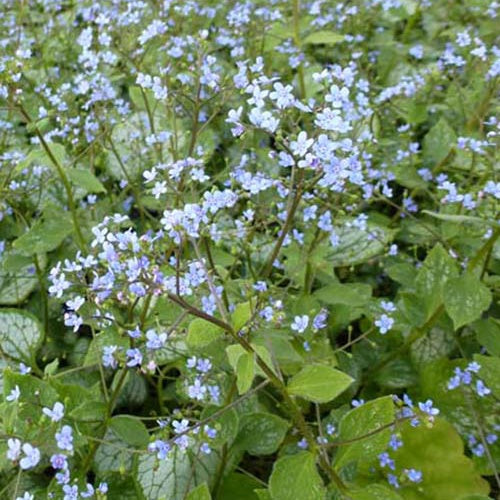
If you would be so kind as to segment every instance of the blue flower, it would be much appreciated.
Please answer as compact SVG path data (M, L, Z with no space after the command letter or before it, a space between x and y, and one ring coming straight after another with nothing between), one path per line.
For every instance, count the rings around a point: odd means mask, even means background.
M412 469L405 470L405 472L409 480L412 482L418 483L422 481L423 475L421 471L411 468Z
M384 313L373 323L379 328L379 333L383 334L387 333L392 327L394 323L394 319L390 317Z
M163 460L167 458L169 453L171 449L170 445L164 441L160 440L155 440L155 441L149 444L148 449L150 452L156 452L156 455L158 459Z
M399 482L396 476L392 474L388 474L387 477L389 484L396 488L398 488L400 487Z
M126 353L129 359L126 366L131 367L139 366L141 365L143 360L143 356L141 352L138 348L134 348L132 349L128 349Z
M484 383L481 379L476 380L476 385L475 389L478 396L482 397L486 396L491 393L491 391Z
M309 318L306 314L302 316L295 316L294 321L291 325L291 329L299 333L303 333L306 329L309 323Z
M34 447L30 443L26 443L22 445L22 450L25 456L20 460L19 464L22 470L30 469L34 467L39 463L41 456L39 449Z
M11 402L17 401L19 398L21 393L18 385L16 385L6 397L6 401Z
M117 367L117 361L114 356L114 354L117 350L119 346L113 345L109 345L111 346L104 346L103 349L102 362L104 367L108 367L115 368Z
M163 348L167 339L167 334L165 333L157 334L153 329L146 331L146 336L147 340L146 345L147 349L156 350Z
M42 412L50 418L53 422L57 422L61 420L64 416L64 409L65 409L63 404L57 401L54 405L53 409L47 408L46 407L42 409Z
M55 436L58 448L62 450L73 451L73 441L72 428L68 425L64 425L60 432L56 433Z
M75 486L70 486L69 484L65 484L63 487L64 496L63 500L78 500L79 493L78 492L78 486L74 485Z
M58 470L59 469L65 469L68 467L67 458L65 455L61 454L53 454L50 459L51 465L54 469Z
M9 438L7 442L8 448L6 455L9 460L14 461L18 460L21 454L21 442L19 439L15 438Z
M433 407L433 403L432 400L428 399L427 401L418 403L418 406L421 411L432 417L437 415L440 413L439 409Z
M378 455L380 466L380 467L385 468L383 467L388 467L392 470L395 470L395 463L393 459L391 458L387 452L385 452Z

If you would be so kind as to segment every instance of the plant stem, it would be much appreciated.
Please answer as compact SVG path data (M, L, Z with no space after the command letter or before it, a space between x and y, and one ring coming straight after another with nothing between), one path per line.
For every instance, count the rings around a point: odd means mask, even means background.
M296 46L299 51L301 46L300 33L300 0L293 0L293 19L294 37L294 41ZM301 62L298 67L298 73L299 87L302 100L306 97L306 93L303 66Z
M81 231L76 212L76 205L73 196L71 185L63 167L56 158L47 142L35 123L31 119L22 104L18 103L18 108L28 124L32 125L37 136L42 146L51 162L54 166L64 187L66 194L68 205L72 218L73 224L78 246L79 246L80 250L85 250L86 246L85 240Z
M309 448L314 454L318 447L314 435L308 425L300 409L288 392L285 384L252 346L245 337L238 335L231 325L226 322L208 314L200 310L186 302L180 297L169 293L169 298L195 316L202 318L222 328L238 343L248 352L253 354L257 364L264 373L267 378L275 387L280 392L285 404L288 408L292 418L301 435L303 435L308 443ZM347 488L340 477L328 463L320 452L318 458L320 466L341 492L346 492Z

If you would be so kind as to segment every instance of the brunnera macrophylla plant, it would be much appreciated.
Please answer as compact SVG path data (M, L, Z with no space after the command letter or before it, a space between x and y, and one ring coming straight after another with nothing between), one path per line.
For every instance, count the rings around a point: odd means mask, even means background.
M466 500L496 498L500 490L499 397L500 182L498 164L500 46L496 46L499 3L486 0L453 3L442 0L266 1L4 0L0 8L0 241L0 499L261 500Z

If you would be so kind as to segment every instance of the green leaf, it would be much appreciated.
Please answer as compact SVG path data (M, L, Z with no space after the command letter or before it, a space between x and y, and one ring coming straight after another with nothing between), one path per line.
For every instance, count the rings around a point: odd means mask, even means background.
M226 443L232 444L237 435L239 428L239 420L238 413L234 408L225 411L220 415L211 419L210 426L217 430L217 435L210 441L211 447L219 447ZM201 419L205 419L220 410L220 407L213 405L204 408L201 415Z
M421 366L433 360L448 357L456 347L456 341L452 329L448 327L450 321L446 318L446 323L442 326L436 326L430 329L425 336L421 337L414 342L410 348L411 360L415 366Z
M456 134L445 119L441 118L429 131L424 138L423 143L423 157L426 163L434 166L445 159L456 144L457 140Z
M252 307L250 302L245 302L237 305L234 311L231 316L233 327L236 332L240 331L250 319L252 314Z
M307 44L318 45L322 44L325 45L334 45L344 41L344 35L332 31L323 30L312 33L303 39L302 44L307 45Z
M134 105L137 109L145 112L147 108L144 100L143 91L146 96L146 100L148 94L151 94L151 91L147 89L142 90L140 86L132 85L128 88L129 96Z
M186 341L188 346L194 349L202 349L224 335L224 333L222 329L214 324L200 318L196 318L189 323Z
M131 445L137 447L142 448L146 447L149 441L149 434L144 424L139 419L126 415L117 415L112 417L109 426L119 438Z
M106 496L106 500L142 500L142 497L138 496L140 490L135 479L132 475L125 477L121 474L115 472L106 474L106 482L108 485L108 491Z
M240 422L240 429L237 437L234 446L246 451L252 455L269 455L276 452L283 441L290 426L289 422L275 415L268 413L250 413L241 417Z
M257 489L255 490L254 491L258 498L258 500L272 500L269 490L265 489Z
M370 285L361 283L333 283L325 287L321 288L314 293L314 296L323 302L330 305L341 304L353 306L363 306L370 300L372 291Z
M16 309L0 309L0 350L7 356L17 361L22 361L28 364L35 358L37 350L41 343L43 337L41 327L37 318L28 312Z
M385 270L388 275L392 280L409 288L413 286L415 279L415 268L413 265L406 263L397 263L386 267Z
M349 492L349 496L354 500L402 500L402 497L390 487L382 484L372 484L360 490L356 490Z
M128 408L141 407L148 396L148 388L147 383L144 377L130 370L127 375L125 383L116 402L117 406L127 406ZM116 373L113 385L118 378L118 373Z
M80 405L75 408L70 414L71 417L77 419L81 421L101 421L105 419L107 411L107 406L104 402L98 401L85 401Z
M26 257L17 253L10 252L5 254L1 260L3 265L0 268L0 305L15 305L23 302L38 285L38 279L36 273L36 269L31 258ZM42 254L37 256L40 268L44 270L46 263L45 255Z
M373 223L369 223L366 231L363 231L353 226L349 227L345 225L334 229L340 242L333 249L329 249L327 256L327 261L335 267L355 265L365 262L381 254L385 251L387 244L392 240L394 232L386 227Z
M307 500L321 500L325 498L325 489L321 478L316 468L314 455L309 452L305 451L293 455L281 457L274 465L269 482L269 491L273 500L290 500L294 499Z
M481 365L479 373L480 378L482 378L487 386L491 389L493 394L498 398L500 398L500 358L493 356L484 356L479 354L475 354L473 359Z
M39 407L41 403L44 406L52 406L58 398L58 392L52 387L46 381L39 379L32 375L24 375L17 372L13 372L10 368L4 369L4 396L8 395L15 386L19 386L23 403L31 403L24 406L26 409L39 417ZM30 422L26 422L29 426L33 424Z
M355 440L365 435L383 428L394 421L395 417L395 407L391 396L387 396L369 401L362 405L351 410L343 416L339 424L339 441L345 441ZM359 460L368 461L374 458L386 449L392 431L389 427L373 435L347 445L340 447L335 459L335 463L336 467L342 467L350 462Z
M500 356L500 322L492 317L484 320L479 320L472 325L476 333L478 342L487 349L488 353L495 356Z
M240 344L234 344L226 347L226 353L230 364L236 374L238 371L238 364L240 357L248 353ZM275 372L275 369L269 352L265 346L251 343L251 345L259 357L259 358L263 360L268 367ZM258 375L265 376L263 370L259 367L255 361L255 355L254 357L255 367L255 371Z
M186 495L186 500L211 500L211 496L210 491L206 482L204 482L189 492L187 496Z
M2 426L6 434L16 434L22 438L24 437L33 436L34 424L40 421L41 412L40 406L52 407L56 401L60 399L58 394L47 382L32 375L24 375L17 372L13 372L10 368L5 368L3 372L3 391L4 399L17 386L20 391L20 396L18 408L11 404L7 404L7 409L4 405L0 411L2 414ZM14 411L5 411L9 409Z
M99 445L94 460L94 465L95 471L99 474L107 474L110 472L121 472L122 474L132 469L134 456L133 451L129 446L127 442L121 439L110 429L108 429L103 439L104 442Z
M94 335L84 360L83 365L86 366L96 364L101 361L104 346L109 345L116 345L125 349L129 348L130 340L121 335L115 328L110 328Z
M445 283L443 297L446 311L453 321L455 330L478 319L483 311L487 309L491 303L492 297L490 290L474 275L470 273L466 273L459 277L451 279Z
M282 330L262 330L257 332L253 338L255 345L267 347L270 352L271 359L276 360L281 370L285 373L296 373L299 367L301 367L303 362L302 356L296 351L291 342L289 332Z
M55 375L57 372L59 365L59 358L55 358L52 362L48 363L44 368L44 375L49 376Z
M458 223L467 223L480 224L484 225L484 224L488 225L489 223L488 221L479 217L463 215L451 214L442 213L438 213L427 210L422 210L422 212L430 216L444 221Z
M379 370L375 377L375 381L381 386L393 389L398 389L410 387L415 384L418 380L417 374L412 364L407 359L395 359L384 366Z
M432 362L428 362L420 372L420 380L418 385L419 389L420 399L432 399L436 407L440 409L440 415L452 424L459 431L461 435L465 435L477 432L477 427L470 409L470 405L467 403L464 391L459 389L453 390L448 390L447 384L454 371L455 367L465 368L468 362L452 361L445 359L441 359Z
M225 477L221 485L220 492L217 497L217 500L259 500L259 495L254 491L262 485L260 483L247 475L238 473L232 473Z
M292 395L300 396L305 399L319 403L324 403L332 400L348 388L354 380L351 377L340 371L324 365L308 365L302 369L299 373L292 377L288 384L288 392Z
M71 168L66 171L69 178L72 184L84 190L88 193L103 193L107 191L104 186L94 174L88 170L83 169Z
M57 248L63 241L73 230L73 225L69 214L54 206L50 206L44 210L44 214L43 221L39 220L25 233L13 242L13 248L26 255L32 255L49 252Z
M407 421L402 428L401 438L404 445L394 453L394 459L397 467L396 476L403 470L412 468L422 471L423 475L422 482L417 484L409 483L400 492L405 500L456 500L472 494L480 494L487 495L489 491L489 485L477 472L472 461L463 454L463 444L461 438L451 424L442 419L437 418L432 428L422 425L413 428Z
M430 318L443 302L443 292L445 284L449 279L454 278L458 275L458 271L457 264L441 245L437 244L428 254L421 268L419 269L416 280L416 284L418 293L425 306L425 320Z
M158 461L154 455L143 455L139 458L137 480L141 487L146 500L158 500L164 498L170 500L183 500L186 493L189 489L205 482L209 484L214 479L218 460L214 453L195 457L190 453L175 448L164 460Z
M238 393L241 395L248 391L251 388L255 373L255 364L254 357L253 353L245 352L238 358L236 370L237 381L237 385Z
M55 167L50 157L42 146L29 152L25 159L17 164L15 171L19 172L33 163L50 167L55 170ZM52 154L61 166L65 163L66 154L64 146L58 143L46 142Z

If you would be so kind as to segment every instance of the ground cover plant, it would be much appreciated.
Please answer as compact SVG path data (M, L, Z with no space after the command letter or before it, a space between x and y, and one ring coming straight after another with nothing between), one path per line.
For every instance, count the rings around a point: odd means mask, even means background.
M483 500L500 493L500 321L500 255L498 138L499 2L486 0L91 0L2 0L0 12L0 499L20 500L93 498L115 500Z

